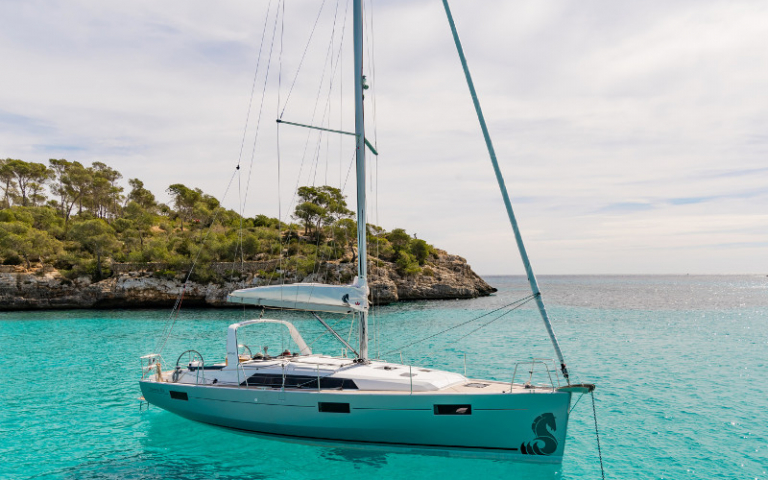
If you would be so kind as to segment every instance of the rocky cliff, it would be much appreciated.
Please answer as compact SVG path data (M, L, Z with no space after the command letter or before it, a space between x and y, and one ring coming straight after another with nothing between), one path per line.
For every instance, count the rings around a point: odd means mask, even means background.
M183 288L183 280L157 277L151 268L116 266L111 277L95 283L86 278L68 279L49 266L38 266L28 269L3 265L0 269L0 310L68 309L75 308L137 308L170 307L175 303ZM496 291L474 272L462 257L439 252L436 260L423 267L420 274L405 276L400 275L394 265L377 259L371 259L369 279L373 304L384 304L404 300L471 298L488 295ZM226 295L234 289L267 284L257 273L248 273L241 281L216 284L188 283L184 291L184 306L227 307ZM326 283L348 283L355 274L355 264L327 262L319 265L316 272L303 278L289 277L286 281L318 281Z

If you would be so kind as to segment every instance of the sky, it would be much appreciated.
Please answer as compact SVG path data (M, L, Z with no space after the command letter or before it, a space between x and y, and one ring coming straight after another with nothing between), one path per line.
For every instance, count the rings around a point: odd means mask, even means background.
M768 274L768 3L762 1L718 0L621 2L587 1L452 0L451 5L502 170L536 274ZM277 0L185 0L114 2L90 0L0 0L0 157L47 163L50 158L107 163L128 178L138 178L163 201L170 201L164 190L175 182L202 189L235 210L290 219L296 185L327 184L343 188L354 207L354 176L347 176L354 149L350 137L319 133L285 125L276 128L276 119L353 131L351 31L349 0L286 0L276 22ZM442 249L463 256L481 274L521 274L523 270L440 0L366 0L366 134L380 153L368 161L369 221L390 229L400 227Z

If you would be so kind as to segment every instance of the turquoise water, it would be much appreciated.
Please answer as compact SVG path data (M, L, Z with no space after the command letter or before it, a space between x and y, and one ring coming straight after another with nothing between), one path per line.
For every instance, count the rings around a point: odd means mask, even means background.
M239 435L184 420L154 407L140 413L138 400L139 356L153 351L169 311L80 310L48 312L13 312L0 314L0 365L5 384L0 397L0 479L179 479L488 478L563 479L600 478L591 405L588 396L577 405L571 419L564 463L555 466L397 454L385 454L291 444ZM597 383L596 403L607 478L636 479L721 478L768 479L768 278L759 276L669 277L542 277L540 281L568 364L581 381ZM554 355L536 312L526 307L501 318L460 342L454 342L477 326L466 327L403 350L399 347L527 295L521 277L491 277L488 281L501 290L494 297L465 301L418 302L378 308L372 329L377 335L371 349L390 360L415 361L422 365L463 371L466 354L468 375L510 380L513 361ZM186 348L197 348L209 363L223 360L226 325L254 314L240 310L183 310L163 353L168 366ZM305 338L318 350L336 354L338 347L315 322L292 315ZM278 330L255 331L251 346L269 344L271 353L286 345ZM337 330L349 335L349 322L338 322Z

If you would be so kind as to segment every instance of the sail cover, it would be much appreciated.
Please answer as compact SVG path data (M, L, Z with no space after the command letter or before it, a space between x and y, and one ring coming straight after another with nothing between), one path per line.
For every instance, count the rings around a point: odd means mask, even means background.
M368 286L349 285L344 286L315 283L302 283L296 284L257 287L237 290L230 293L227 298L227 302L249 304L267 307L334 313L349 313L367 310L368 306Z

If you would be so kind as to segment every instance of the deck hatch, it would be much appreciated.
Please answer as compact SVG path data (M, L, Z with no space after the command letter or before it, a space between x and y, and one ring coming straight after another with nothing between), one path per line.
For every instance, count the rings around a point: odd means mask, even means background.
M434 415L471 415L472 411L471 405L467 404L435 404L434 407Z
M171 390L170 393L171 398L174 399L182 400L186 401L188 400L188 396L186 392L182 392L176 391Z
M350 408L349 403L322 402L318 402L318 408L319 412L332 413L350 413Z

